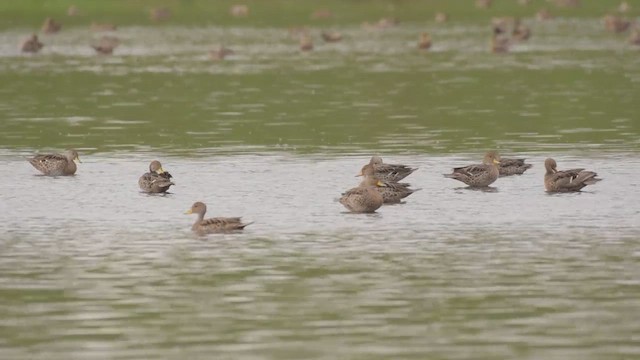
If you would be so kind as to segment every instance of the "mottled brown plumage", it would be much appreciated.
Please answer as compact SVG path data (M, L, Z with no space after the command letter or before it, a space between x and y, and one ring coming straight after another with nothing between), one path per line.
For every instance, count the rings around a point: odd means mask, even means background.
M81 162L78 155L77 150L69 149L63 154L44 154L38 155L28 160L34 167L45 175L50 176L63 176L74 175L77 169L75 161Z
M418 48L422 50L428 50L432 45L432 41L431 37L429 33L423 32L420 36L418 43Z
M40 42L37 35L36 34L32 34L29 38L25 39L20 45L20 48L22 52L33 53L38 53L43 46L44 48L44 44Z
M525 163L525 159L515 158L500 158L499 172L500 176L521 175L533 165Z
M52 34L56 33L60 31L62 27L62 24L55 22L56 21L49 17L45 19L45 21L42 26L41 31L46 34Z
M370 160L369 164L373 166L375 173L375 177L384 182L397 182L403 179L418 169L416 168L412 168L405 165L399 164L390 164L384 163L381 157L377 156L373 156ZM359 175L363 175L362 173Z
M164 171L160 162L155 160L150 163L149 168L149 172L142 175L139 179L139 186L142 191L148 193L163 193L169 190L170 186L175 185L171 180L172 176L168 172Z
M344 206L350 211L356 213L372 213L382 206L384 202L383 196L376 188L380 186L385 186L385 184L375 177L373 166L369 164L363 167L362 175L364 176L364 179L358 187L353 188L342 194L342 196L339 201Z
M594 184L603 179L596 178L597 173L591 171L587 171L583 169L573 169L561 171L557 170L557 165L555 160L551 158L545 159L545 166L546 172L544 176L544 184L547 192L574 192L579 191L586 186Z
M197 214L198 218L192 226L192 230L198 234L221 233L238 231L251 224L252 223L243 223L240 217L220 217L205 219L204 218L207 208L205 204L201 202L195 202L192 206L185 214Z
M445 174L445 177L452 178L462 182L472 187L486 187L496 181L499 176L499 171L498 166L500 163L500 158L497 152L493 151L490 151L485 154L482 164L472 165L464 167L454 168L452 174Z

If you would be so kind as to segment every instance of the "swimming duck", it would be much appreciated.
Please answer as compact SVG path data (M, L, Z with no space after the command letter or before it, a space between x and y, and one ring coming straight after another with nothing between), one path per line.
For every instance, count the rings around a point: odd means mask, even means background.
M618 8L618 12L623 13L625 13L629 11L631 7L630 6L627 1L623 1L619 4Z
M418 48L424 50L428 50L432 45L432 41L431 37L429 33L424 32L420 34L420 38L418 44Z
M301 51L305 52L313 50L314 47L313 44L311 37L307 35L301 35L299 41L299 46Z
M151 8L149 12L149 16L152 21L165 21L170 19L172 15L171 11L169 9L165 8Z
M375 177L379 179L384 182L397 182L403 179L418 169L419 168L411 168L405 165L397 164L388 164L384 163L381 157L377 156L373 156L370 160L369 164L372 165L375 171ZM360 176L364 175L362 170Z
M524 159L504 158L500 158L499 173L500 176L520 175L533 166L530 164L526 164Z
M232 16L237 17L245 17L249 15L249 8L247 5L243 4L235 4L237 5L232 5L229 11Z
M117 30L117 26L113 24L109 23L102 23L92 22L91 26L90 27L91 31L96 32L104 32L115 31Z
M75 161L81 162L78 155L77 150L69 149L62 154L45 154L37 155L28 160L31 164L34 167L45 175L52 176L63 176L74 175L77 169Z
M170 174L163 169L160 162L155 160L150 163L149 168L149 172L142 175L139 179L138 183L140 188L143 192L150 193L163 193L167 191L171 187L169 186L175 185L170 179L172 178L171 174Z
M35 53L39 52L40 50L44 45L39 40L36 34L32 34L29 38L26 39L21 43L20 48L22 52Z
M447 14L443 12L437 12L435 15L435 22L439 23L443 23L447 22L449 18L448 14Z
M594 184L603 179L596 178L597 173L591 171L587 171L583 169L575 169L560 171L557 170L557 165L555 160L551 158L547 158L545 161L546 172L544 176L544 184L547 192L574 192L579 191L586 186Z
M454 179L462 182L472 187L486 187L496 181L499 176L499 170L498 166L500 163L500 157L496 151L490 151L485 154L482 164L475 165L471 165L464 167L454 168L452 174L444 174L445 177Z
M90 46L99 54L102 55L112 55L113 51L119 44L119 39L115 37L109 36L103 36L98 43Z
M213 233L222 233L242 230L252 223L243 223L240 217L220 217L205 219L204 218L207 208L205 204L201 202L195 202L190 209L186 211L186 214L197 214L198 218L192 226L193 231L201 235Z
M383 196L376 188L387 186L376 177L375 178L373 166L369 164L363 167L362 172L364 179L358 187L347 190L338 201L350 211L356 213L372 213L382 206L384 202Z
M511 44L510 43L510 39L504 36L499 35L497 34L493 34L490 44L490 49L492 53L504 53L508 52Z
M630 44L635 45L640 45L640 29L638 29L636 28L630 35L629 40L628 40Z
M321 31L321 36L325 42L338 42L342 40L343 38L342 34L338 32L333 32Z
M209 51L209 56L211 60L215 61L219 61L224 60L227 56L235 54L234 53L234 51L230 49L223 46L221 46L214 50Z
M605 29L610 32L619 33L625 32L629 29L631 25L631 21L628 20L620 16L608 14L604 17L604 21Z
M524 41L529 39L531 35L531 31L530 28L520 22L520 19L516 19L514 23L514 26L512 32L512 38L513 38L518 41Z
M56 21L49 17L45 19L45 21L42 26L41 31L46 34L52 34L56 33L60 31L62 27L62 24L55 22Z

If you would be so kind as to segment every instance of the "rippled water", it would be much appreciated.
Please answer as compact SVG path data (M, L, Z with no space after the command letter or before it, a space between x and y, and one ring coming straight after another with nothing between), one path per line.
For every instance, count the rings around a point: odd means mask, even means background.
M88 45L95 36L77 28L44 39L45 50L37 56L21 56L14 45L25 31L0 31L0 84L0 120L0 357L10 359L176 358L265 359L415 359L436 358L627 359L640 357L640 276L640 205L640 122L637 115L640 76L638 52L618 37L603 33L598 19L562 19L548 23L531 23L535 37L503 57L486 53L486 28L469 24L447 24L431 29L435 45L427 55L414 49L420 26L408 24L385 32L367 32L356 26L340 28L347 38L341 44L317 45L313 54L300 54L285 29L161 27L127 27L117 30L122 42L114 57L95 57ZM405 204L385 206L373 215L348 214L337 201L341 192L357 184L356 173L374 152L388 161L420 167L406 180L421 190L407 198ZM505 156L525 157L535 166L522 176L498 179L492 191L473 191L442 175L453 167L477 162L487 149L497 149ZM561 168L588 167L605 180L576 194L546 194L542 183L544 158L553 155ZM242 216L253 223L243 233L197 237L189 229L195 217L182 214L196 201L207 202L210 216ZM41 177L24 159L33 153L67 148L78 148L83 161L75 177ZM154 158L175 176L176 186L165 197L140 194L136 181ZM227 62L210 63L205 52L222 41L237 52Z

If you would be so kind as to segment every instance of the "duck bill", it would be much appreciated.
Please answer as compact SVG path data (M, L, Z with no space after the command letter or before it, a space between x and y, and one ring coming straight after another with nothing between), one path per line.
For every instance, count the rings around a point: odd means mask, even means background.
M165 173L164 169L161 167L157 170L156 171L157 174L161 174Z
M376 186L381 187L387 187L387 185L381 181L377 181Z
M73 160L76 161L78 163L82 163L82 162L79 157L77 157Z
M496 159L495 160L494 158L493 163L497 165L500 164L500 161Z
M188 214L188 215L193 213L192 209L187 210L184 214Z

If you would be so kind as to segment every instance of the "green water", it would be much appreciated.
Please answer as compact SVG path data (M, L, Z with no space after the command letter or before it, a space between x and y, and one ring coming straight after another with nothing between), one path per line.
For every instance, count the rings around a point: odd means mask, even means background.
M640 49L627 44L626 36L606 33L599 17L618 5L613 1L583 1L580 8L558 8L541 0L524 7L513 1L498 1L490 10L476 10L472 1L327 1L335 17L311 21L308 16L320 6L304 1L250 1L250 17L238 20L227 15L231 2L167 1L175 16L166 23L151 25L146 13L154 1L76 2L84 16L66 18L66 0L3 2L0 6L0 170L0 353L2 359L305 359L629 359L639 357L640 271L638 248L640 153ZM375 215L348 215L335 199L358 182L354 176L374 152L386 160L420 168L406 180L420 190L400 205L384 206ZM441 175L455 167L477 162L487 149L498 149L502 155L524 157L535 166L520 177L499 178L491 191L472 191ZM577 194L548 195L542 186L543 160L554 156L561 169L587 167L605 180ZM254 223L241 234L197 237L189 230L194 219L183 214L195 200L207 202L210 216L241 216ZM517 14L532 28L533 37L502 56L488 53L489 18ZM73 146L83 160L75 177L41 177L23 158L38 152L60 151ZM140 194L136 182L152 159L159 159L177 182L166 197ZM59 34L41 37L46 47L37 55L22 55L15 45L50 15L67 24ZM87 30L92 19L116 22L121 43L113 56L96 57L89 45L101 36ZM313 52L301 53L286 27L307 24L316 44ZM383 31L367 31L359 24L395 15L402 24ZM236 52L222 62L211 61L206 53L222 43ZM343 42L324 45L318 34L329 27L345 35ZM426 54L415 49L419 33L429 30L435 43ZM544 5L560 18L537 23L532 16ZM432 22L435 10L448 11L452 20L444 25ZM640 3L630 1L632 18L640 8Z

